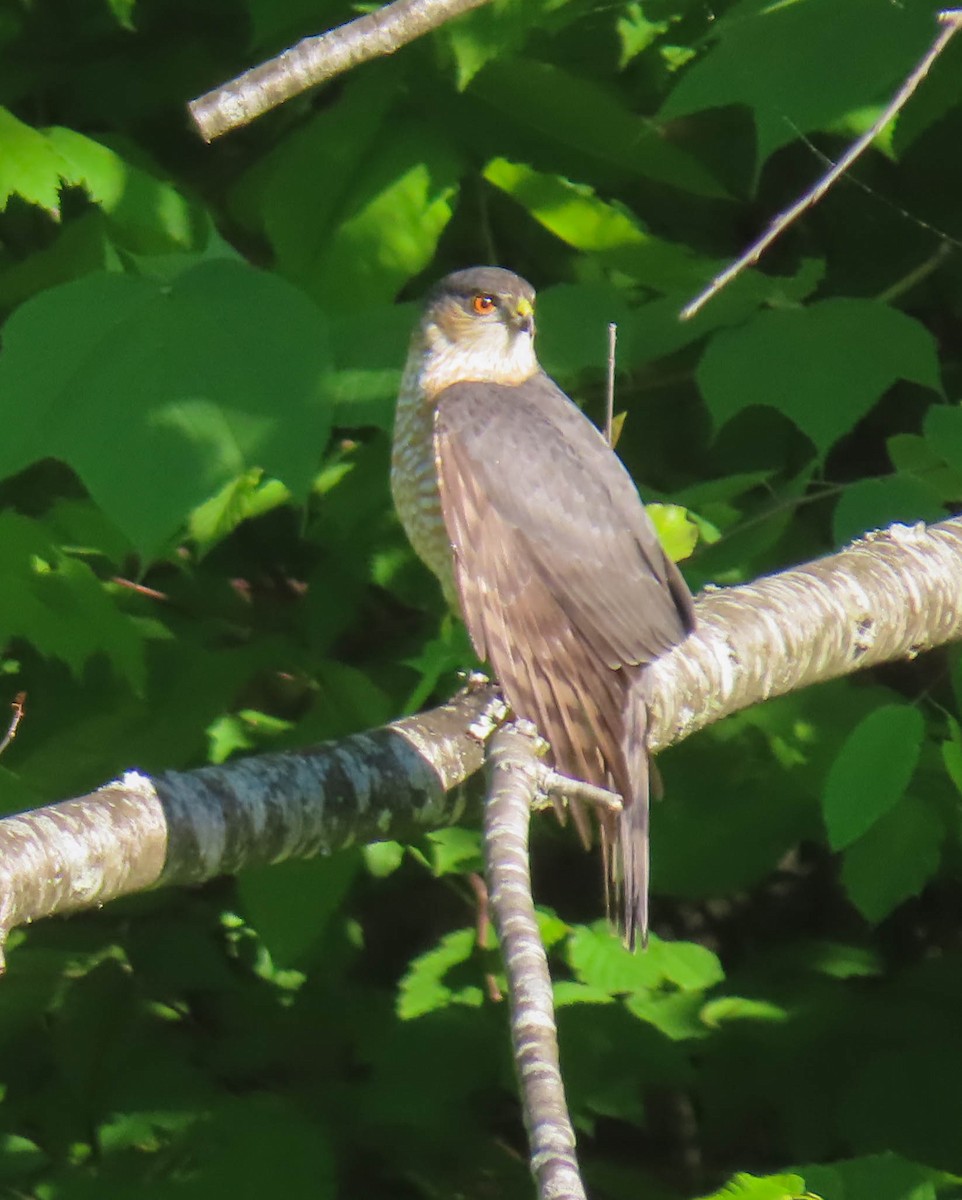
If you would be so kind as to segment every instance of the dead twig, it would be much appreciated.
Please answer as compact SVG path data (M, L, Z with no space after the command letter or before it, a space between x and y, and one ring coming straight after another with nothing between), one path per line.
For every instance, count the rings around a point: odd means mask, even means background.
M12 716L7 730L0 742L0 756L4 752L15 737L20 723L24 714L24 707L27 694L24 690L17 693L11 705L12 711Z

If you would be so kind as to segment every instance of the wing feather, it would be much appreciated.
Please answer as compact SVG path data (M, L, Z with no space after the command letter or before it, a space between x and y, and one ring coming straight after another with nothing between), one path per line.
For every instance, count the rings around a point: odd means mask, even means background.
M594 427L546 376L540 375L517 387L466 382L445 389L435 401L435 455L442 511L454 558L454 574L462 612L477 653L492 665L516 714L533 721L550 744L557 769L578 778L618 790L625 799L625 814L604 826L605 847L620 844L624 926L631 941L636 926L644 932L647 921L647 834L648 766L644 740L645 708L635 691L641 668L683 638L694 624L690 596L677 569L666 557L627 472Z

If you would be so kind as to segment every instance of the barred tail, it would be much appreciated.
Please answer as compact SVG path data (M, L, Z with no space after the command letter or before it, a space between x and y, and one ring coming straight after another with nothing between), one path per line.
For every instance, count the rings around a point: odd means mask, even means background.
M622 744L624 781L621 785L624 807L619 817L618 838L621 863L621 929L626 945L634 951L638 940L643 948L648 943L649 841L649 809L650 767L647 746L648 713L643 679L637 679L629 690Z

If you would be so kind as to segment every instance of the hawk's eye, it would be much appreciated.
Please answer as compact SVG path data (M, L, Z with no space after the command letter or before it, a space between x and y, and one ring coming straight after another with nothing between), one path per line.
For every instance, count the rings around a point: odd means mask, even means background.
M493 296L488 294L481 294L475 296L472 302L472 310L478 315L487 315L494 311L497 306L497 302Z

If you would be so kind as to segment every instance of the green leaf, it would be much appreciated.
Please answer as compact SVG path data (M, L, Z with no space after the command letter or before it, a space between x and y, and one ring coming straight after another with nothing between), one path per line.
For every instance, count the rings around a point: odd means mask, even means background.
M406 852L404 846L394 841L386 841L368 844L360 848L368 872L374 877L379 879L388 877L398 869L403 861Z
M409 1020L452 1005L458 1006L479 1007L483 1000L483 994L478 986L470 985L459 988L449 987L442 981L449 971L471 959L475 946L475 930L463 929L445 935L432 950L412 960L399 988L397 1012L401 1020Z
M24 1137L9 1133L0 1133L0 1180L10 1181L37 1171L49 1161L48 1155L34 1142Z
M962 730L957 722L951 716L947 721L951 736L950 739L943 742L941 748L942 759L947 773L958 792L962 795Z
M790 1017L788 1010L781 1006L768 1001L735 996L725 996L708 1002L701 1010L701 1017L707 1025L713 1027L720 1027L726 1023L742 1021L772 1023L780 1023L788 1021Z
M82 187L109 218L108 224L129 249L143 253L176 247L187 248L195 244L204 228L198 210L174 186L131 163L106 146L74 130L57 126L40 132L21 122L4 109L0 109L0 211L14 194L59 216L61 189L65 186Z
M584 76L572 74L555 65L519 57L492 61L475 76L466 94L499 111L519 125L633 175L638 175L704 196L721 197L727 193L717 180L693 157L677 147L656 128L622 105L615 92Z
M763 312L745 326L715 334L698 368L698 381L717 427L753 405L774 406L804 431L822 455L858 422L898 378L941 390L935 342L921 323L881 303L857 299L831 299L800 309Z
M680 312L692 298L692 293L710 279L719 268L705 262L701 279L687 288L641 305L632 312L627 330L619 329L619 340L626 331L637 350L637 361L646 362L671 354L701 339L717 328L740 324L753 315L759 307L781 308L798 304L816 288L824 273L824 264L817 259L803 259L794 276L769 276L757 271L747 271L737 278L695 316L685 322L679 319ZM647 288L648 280L642 275L633 275L638 283Z
M133 16L137 0L108 0L108 5L118 24L124 29L132 32L135 28Z
M273 963L280 967L301 966L323 936L329 923L341 909L346 894L360 867L359 853L348 851L321 858L289 861L243 870L238 877L237 886L246 914L270 953Z
M336 313L332 319L330 338L335 367L328 381L327 390L336 423L354 427L373 425L389 433L393 428L394 412L403 366L412 332L417 320L415 305L394 304L365 309L361 312Z
M654 524L660 540L667 554L673 561L678 562L690 557L697 544L699 536L699 527L691 518L686 507L675 504L648 503L646 509Z
M824 1200L935 1200L937 1185L956 1182L955 1178L944 1172L910 1161L893 1152L833 1163L829 1166L814 1164L799 1168L808 1186Z
M450 46L456 67L456 79L458 90L463 91L478 72L490 61L508 56L522 46L531 28L532 19L540 5L533 5L527 0L495 0L442 26L437 35Z
M607 325L613 322L618 326L618 364L625 364L632 359L632 342L629 326L631 311L621 290L603 283L591 284L561 284L547 288L538 295L537 306L538 336L537 346L539 358L548 374L562 378L576 376L587 369L606 370L608 347Z
M807 1195L805 1191L805 1181L801 1176L788 1174L759 1177L744 1173L740 1173L733 1176L730 1182L703 1200L796 1200Z
M6 206L11 196L16 195L55 214L59 212L60 190L67 171L66 164L56 149L43 134L20 121L4 108L0 108L0 212Z
M0 513L0 647L16 636L26 639L42 655L61 659L78 679L92 656L104 653L122 678L139 691L145 683L144 636L136 623L119 610L106 587L86 564L62 552L51 540L41 524L10 511Z
M484 168L484 178L513 198L543 226L565 243L586 253L597 254L602 261L645 280L646 286L661 291L698 287L713 265L696 256L686 247L666 241L647 232L633 215L620 207L601 200L591 187L573 182L560 176L542 173L522 164L496 157Z
M64 181L72 185L84 187L91 199L110 217L108 225L125 247L136 253L145 254L174 249L188 249L198 245L206 228L198 209L171 184L159 179L141 167L133 165L111 149L71 129L55 127L46 131L45 137L64 165Z
M625 1002L627 1009L635 1016L653 1026L672 1041L684 1041L704 1038L710 1035L710 1031L702 1017L704 999L701 994L692 992L678 992L665 995L654 992L637 992L628 997Z
M169 285L125 276L95 275L51 290L24 304L7 322L0 371L0 419L5 435L0 447L0 477L11 475L38 459L54 456L72 466L106 515L145 556L156 552L182 527L190 512L234 478L257 466L285 483L295 495L306 495L328 434L330 417L320 398L328 357L323 316L298 292L277 279L235 262L215 259L185 272ZM110 453L103 440L109 431Z
M925 1031L904 1043L883 1043L854 1068L836 1106L835 1130L857 1150L885 1149L910 1159L923 1171L926 1165L939 1164L958 1172L962 1157L959 1152L957 1113L962 1109L962 1075L959 1071L960 1049L957 1032L939 1010L937 999L917 1011L922 1022L935 1018L936 1032ZM896 1161L890 1183L882 1188L881 1197L915 1200L915 1188L926 1186L916 1175L914 1179ZM860 1189L856 1194L858 1200L875 1200L875 1196ZM898 1021L899 1007L890 1008L890 1026ZM945 1192L947 1199L958 1194L957 1184ZM877 1171L868 1171L866 1182L870 1182ZM890 1156L880 1155L882 1168ZM897 1181L903 1190L894 1190ZM951 995L958 994L949 984Z
M0 305L11 310L39 291L99 271L122 271L121 258L108 233L109 222L101 211L92 210L62 226L54 242L17 262L8 264L0 275Z
M929 488L943 501L955 500L962 495L962 463L957 467L947 465L946 458L938 444L938 430L933 428L936 434L935 445L924 437L912 434L897 434L887 439L886 448L892 464L900 474L915 479L924 486ZM926 420L931 420L933 412L954 413L955 409L938 406L929 410Z
M462 167L458 151L429 129L413 122L399 127L387 122L380 140L355 180L344 202L345 216L313 259L300 254L297 264L287 263L289 277L303 284L310 294L334 312L390 302L404 283L427 267L435 253L440 238L454 211Z
M923 427L925 438L932 452L956 471L962 472L962 407L954 405L933 405L926 414Z
M837 505L833 517L833 535L837 545L842 545L868 531L887 527L895 522L912 523L919 521L938 521L946 515L944 506L935 490L910 476L898 474L881 479L865 479L857 481L846 488Z
M838 979L876 977L883 974L883 963L880 954L871 948L827 941L815 940L797 944L791 947L791 957L797 967Z
M944 830L938 815L920 798L909 795L878 820L867 833L847 849L843 860L841 878L848 896L867 920L877 924L907 898L917 895L938 869Z
M433 873L437 877L447 874L462 874L468 871L481 872L483 868L482 836L479 830L454 826L428 833L427 840L431 848L430 860Z
M254 469L229 481L218 493L189 513L188 529L191 537L204 552L226 537L244 521L264 514L290 501L290 491L276 479L264 480L261 469Z
M553 984L553 992L555 1009L575 1004L606 1004L615 1003L612 995L606 990L570 980L563 980Z
M635 0L630 0L615 23L621 47L619 66L622 70L630 62L658 39L669 27L669 20L650 20L639 3Z
M822 807L830 845L833 850L844 849L864 834L900 800L917 767L924 730L924 721L918 709L907 705L894 704L881 707L864 718L848 737L831 767L822 795Z
M797 0L793 3L773 4L765 0L743 0L712 26L715 43L707 54L686 71L660 111L661 118L676 118L708 108L739 104L750 107L755 122L758 146L757 170L775 149L793 140L799 133L825 128L850 112L888 94L907 75L935 34L929 6L909 3L896 6L882 0Z
M645 953L634 954L624 948L602 922L589 927L578 927L568 943L568 961L577 979L581 982L613 994L634 992L670 983L682 991L702 990L714 985L724 977L719 960L710 950L694 943L680 942L664 942L653 934Z

